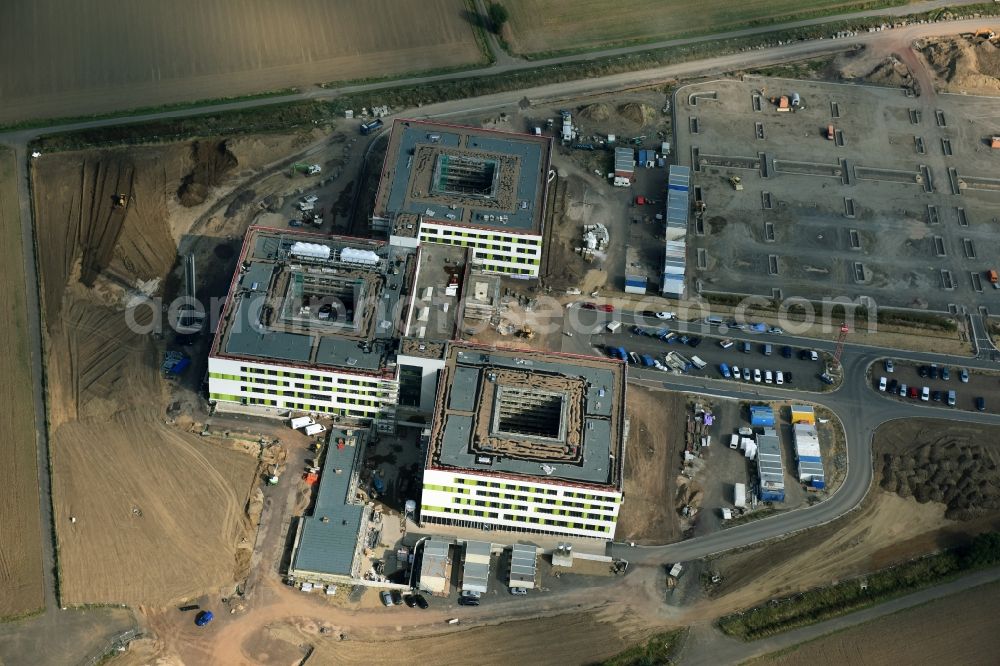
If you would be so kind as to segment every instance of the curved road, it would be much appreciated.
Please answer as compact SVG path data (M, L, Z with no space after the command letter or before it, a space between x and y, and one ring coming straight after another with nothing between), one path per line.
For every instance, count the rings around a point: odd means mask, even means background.
M11 144L16 152L28 306L28 330L31 339L34 401L38 443L38 466L43 526L43 557L47 622L58 607L51 530L47 434L45 430L44 383L38 283L33 246L31 199L26 146L40 134L92 128L264 106L307 99L330 99L346 93L534 68L549 64L586 60L694 42L775 31L782 28L823 23L838 17L829 17L783 25L775 25L727 34L656 43L530 62L500 56L496 65L481 70L355 86L334 90L315 90L282 97L243 101L142 115L94 120L0 134L0 141ZM671 561L686 560L772 538L828 522L853 509L866 495L872 477L871 438L876 426L894 418L937 415L933 409L883 399L873 400L864 378L869 364L886 354L883 350L847 344L843 361L849 381L837 392L821 396L821 401L841 417L846 430L850 468L841 489L830 499L818 505L769 518L677 544L636 550L615 544L611 550L633 561ZM583 81L574 81L422 107L421 115L440 117L509 105L529 94L534 99L578 96L582 94L656 82L677 77L697 75L806 58L843 50L854 44L875 43L885 33L865 33L849 40L819 40L792 44ZM662 374L655 384L678 390L693 390L726 397L745 398L752 396L717 381L685 377L662 381ZM967 31L988 22L976 19L943 24L914 25L892 31L892 36L911 38ZM894 354L920 362L989 367L988 355L997 351L991 347L975 360L929 354ZM857 16L907 13L966 2L936 1L850 15ZM831 351L834 343L781 336L779 341ZM757 392L766 397L812 399L816 396L760 387ZM963 420L1000 424L1000 417L962 412ZM982 322L970 317L977 342L982 345L987 339ZM637 381L647 383L652 380L637 371ZM953 411L942 416L955 419ZM759 341L769 336L753 336Z

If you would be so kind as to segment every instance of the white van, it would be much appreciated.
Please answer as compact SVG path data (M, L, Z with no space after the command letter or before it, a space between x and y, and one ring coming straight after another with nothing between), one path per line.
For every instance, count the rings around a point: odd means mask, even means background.
M691 359L692 364L699 370L704 369L708 364L697 356L692 356Z
M775 381L776 385L783 385L784 383L784 375L782 371L777 371L775 374Z
M608 323L606 327L609 332L613 333L617 331L621 326L621 321L613 321Z
M764 382L767 384L772 384L773 382L773 376L772 371L768 370L766 370L764 374Z

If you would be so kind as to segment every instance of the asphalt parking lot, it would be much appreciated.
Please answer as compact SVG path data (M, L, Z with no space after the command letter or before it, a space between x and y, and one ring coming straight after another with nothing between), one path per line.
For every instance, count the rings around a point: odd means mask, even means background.
M821 353L818 361L804 360L799 357L802 348L790 347L790 358L783 355L785 345L772 344L770 356L764 354L764 343L749 342L749 352L743 351L743 341L734 340L731 347L724 349L719 343L726 338L713 336L689 335L702 341L695 348L681 342L682 334L678 334L677 341L672 344L661 341L656 335L669 328L669 322L664 322L660 325L639 326L639 330L645 331L653 336L633 332L634 325L624 324L616 333L604 332L591 336L592 344L603 351L608 347L622 347L628 352L648 354L662 363L666 354L671 351L675 351L689 358L697 356L708 364L703 370L692 369L688 374L726 381L736 381L724 377L720 369L721 363L729 366L731 373L733 366L739 367L742 376L744 368L750 368L750 383L754 383L754 369L761 372L761 384L765 383L765 371L769 370L773 373L781 371L785 377L784 387L795 390L820 392L826 387L819 378L824 369L824 359ZM662 372L654 368L639 368L633 365L631 372L657 373ZM791 373L792 381L787 381L788 373ZM748 383L742 377L740 383Z
M938 379L920 376L919 365L893 359L893 373L886 372L884 361L871 366L871 387L878 392L881 377L886 377L888 389L892 379L899 384L906 384L908 394L910 387L916 387L918 393L916 398L898 396L898 387L892 396L888 390L882 394L889 399L912 401L921 401L920 394L923 387L927 386L932 396L935 391L941 392L941 400L937 404L932 398L929 402L945 409L964 411L978 411L976 407L976 397L984 397L986 413L1000 413L1000 377L994 374L970 371L968 384L960 381L961 366L946 366L950 376L949 380L942 380L940 372L945 367L938 367ZM947 405L947 393L950 389L956 391L956 404L953 408Z

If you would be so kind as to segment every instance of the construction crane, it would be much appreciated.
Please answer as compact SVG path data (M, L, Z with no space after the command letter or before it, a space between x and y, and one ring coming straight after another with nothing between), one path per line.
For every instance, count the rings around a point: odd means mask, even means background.
M832 363L832 368L839 368L845 340L849 332L849 328L846 322L841 325L837 340L836 347Z

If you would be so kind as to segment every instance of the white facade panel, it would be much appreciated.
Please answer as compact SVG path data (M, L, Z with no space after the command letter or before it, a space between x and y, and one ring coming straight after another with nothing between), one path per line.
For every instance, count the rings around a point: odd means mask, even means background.
M537 277L540 269L542 242L542 237L538 235L516 234L497 229L477 229L464 226L443 224L439 222L431 222L425 218L420 221L419 238L420 242L438 243L465 246L471 248L473 261L482 271Z

